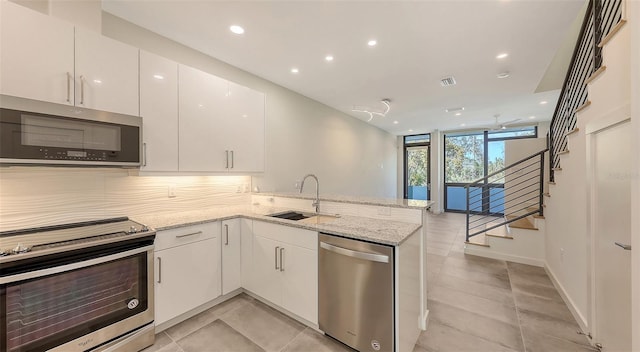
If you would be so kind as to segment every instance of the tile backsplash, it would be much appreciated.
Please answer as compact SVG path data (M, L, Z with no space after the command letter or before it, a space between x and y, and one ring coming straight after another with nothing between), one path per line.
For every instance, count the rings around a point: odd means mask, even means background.
M194 210L200 208L209 207L249 204L251 176L144 176L130 175L130 171L119 169L29 167L0 167L0 231L122 216L128 216L133 219L137 216ZM176 197L169 197L170 187Z

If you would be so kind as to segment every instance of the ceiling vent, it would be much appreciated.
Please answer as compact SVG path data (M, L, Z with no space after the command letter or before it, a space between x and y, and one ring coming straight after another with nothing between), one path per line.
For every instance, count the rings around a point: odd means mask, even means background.
M456 81L454 77L452 76L447 76L449 77L442 78L440 82L441 86L445 87L448 86L456 85Z

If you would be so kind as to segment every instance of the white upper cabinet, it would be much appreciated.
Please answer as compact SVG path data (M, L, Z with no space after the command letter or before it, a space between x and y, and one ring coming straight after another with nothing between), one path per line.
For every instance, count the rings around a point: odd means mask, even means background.
M229 136L223 118L228 96L228 81L184 65L179 65L179 171L226 171L227 157L225 150L226 140Z
M0 90L2 94L62 104L74 105L74 88L73 84L74 66L74 26L68 23L39 13L8 1L0 1L0 25L1 31L0 70Z
M66 22L7 1L1 1L1 60L0 93L8 95L55 103L71 105L138 116L138 49L74 26Z
M265 101L264 94L190 67L179 65L179 108L180 158L179 171L247 172L264 172L264 117Z
M178 171L178 64L165 58L140 50L140 115L143 119L143 160L142 171Z
M75 32L75 75L76 83L75 98L76 105L93 109L108 111L137 116L139 112L138 64L138 49L92 32L76 27Z
M227 124L231 136L235 137L229 141L228 147L233 153L229 170L236 172L260 172L264 171L264 141L265 101L265 97L263 93L254 90L240 85L233 82L229 82L229 105L226 118L230 123Z

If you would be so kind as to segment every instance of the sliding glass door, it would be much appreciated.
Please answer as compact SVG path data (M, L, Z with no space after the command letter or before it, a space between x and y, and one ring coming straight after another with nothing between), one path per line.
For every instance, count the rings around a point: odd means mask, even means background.
M426 200L430 199L430 134L404 136L404 162L405 166L404 199L413 199Z

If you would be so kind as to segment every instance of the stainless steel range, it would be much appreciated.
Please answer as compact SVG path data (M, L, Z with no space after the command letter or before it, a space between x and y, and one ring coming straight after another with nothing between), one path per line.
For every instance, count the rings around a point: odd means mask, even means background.
M0 352L51 351L137 351L154 343L153 304L153 249L155 231L126 217L96 221L14 231L0 232Z

